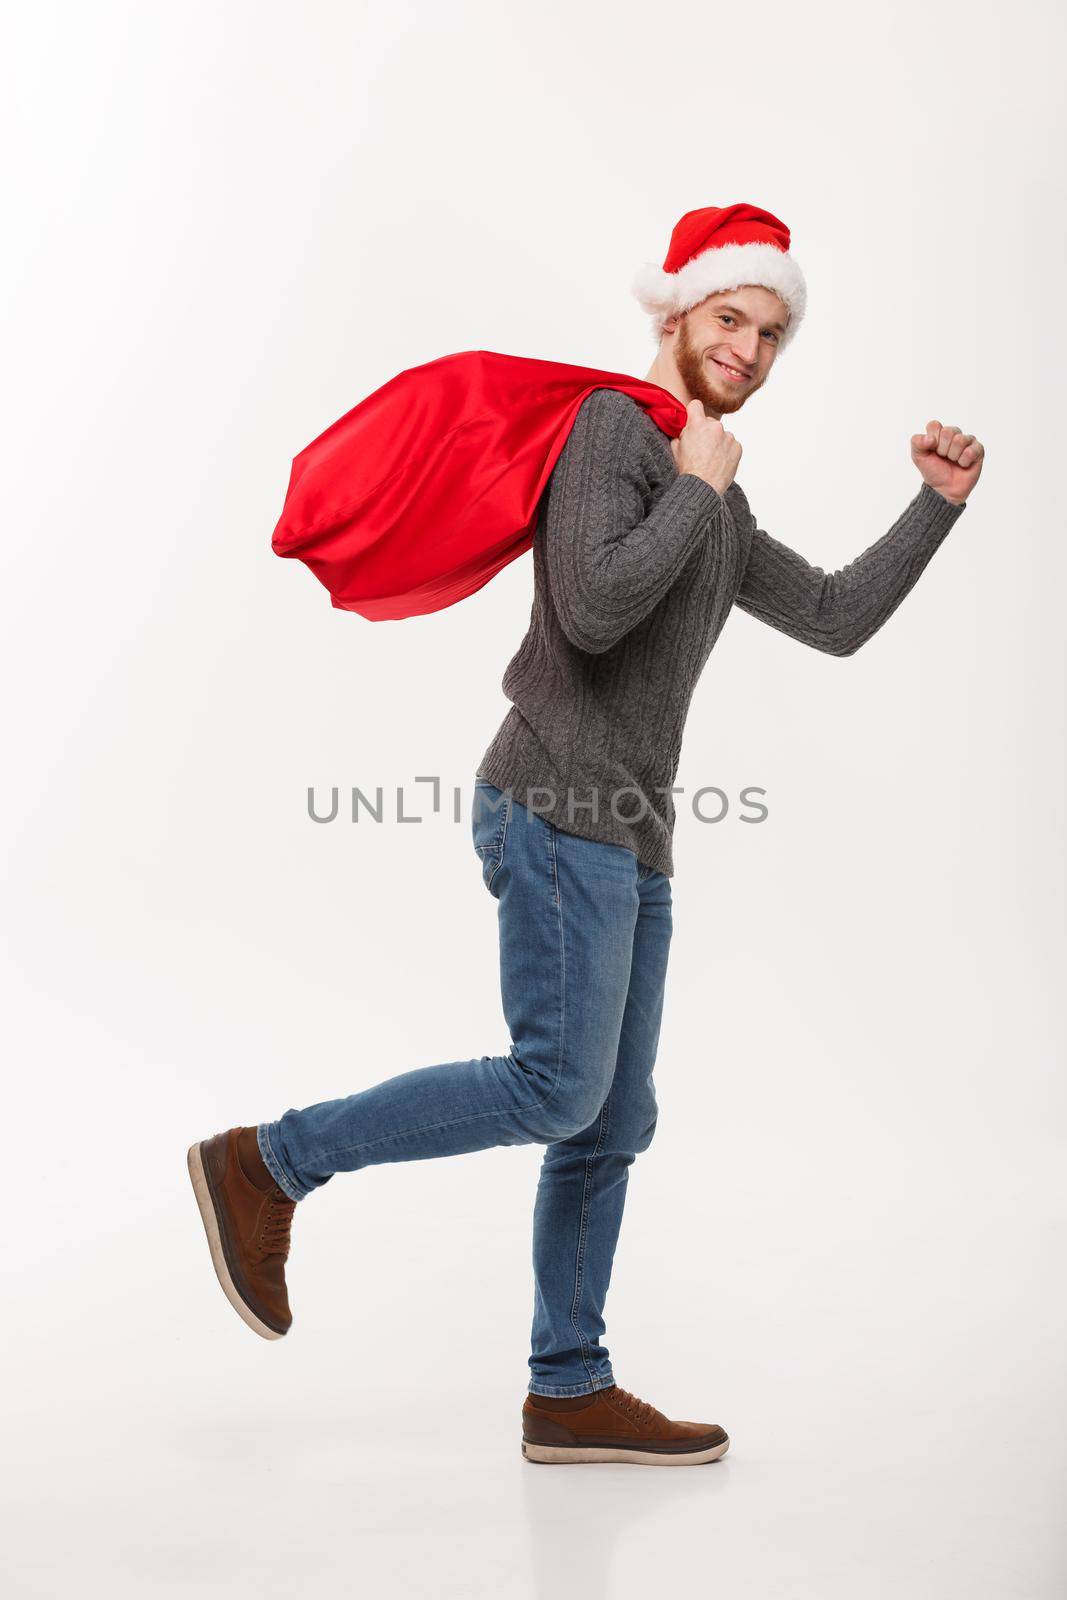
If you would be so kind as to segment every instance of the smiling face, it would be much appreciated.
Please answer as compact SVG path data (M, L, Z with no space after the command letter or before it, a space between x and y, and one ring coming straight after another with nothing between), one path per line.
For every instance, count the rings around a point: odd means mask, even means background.
M708 413L718 417L738 410L764 383L775 360L788 317L787 307L775 293L763 287L751 285L715 294L686 313L667 319L658 364L665 358L672 362L689 397L700 400Z

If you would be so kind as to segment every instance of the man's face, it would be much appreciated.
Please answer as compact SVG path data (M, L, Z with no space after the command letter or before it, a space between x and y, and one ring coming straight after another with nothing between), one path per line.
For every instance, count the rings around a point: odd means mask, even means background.
M788 317L787 307L777 295L763 287L748 286L716 294L671 322L677 327L670 345L678 372L692 398L700 400L708 412L721 416L738 410L764 383L774 362Z

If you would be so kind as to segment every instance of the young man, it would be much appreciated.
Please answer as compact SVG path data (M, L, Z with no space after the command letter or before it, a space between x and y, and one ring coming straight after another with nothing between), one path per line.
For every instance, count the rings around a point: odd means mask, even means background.
M596 390L584 401L543 498L534 544L534 601L529 630L501 680L512 705L478 766L471 834L486 888L498 903L502 1000L511 1039L510 1053L418 1068L353 1094L201 1140L189 1150L190 1171L220 1283L245 1323L266 1338L281 1338L291 1326L284 1271L294 1206L340 1171L533 1142L545 1145L533 1218L534 1310L528 1387L522 1410L524 1456L534 1461L691 1464L720 1458L730 1442L718 1424L673 1420L614 1381L603 1315L631 1163L652 1139L658 1115L653 1080L672 924L672 794L688 707L700 673L734 604L811 647L850 656L881 627L912 586L960 514L982 468L983 448L974 436L932 420L910 446L923 485L890 530L848 567L828 575L758 528L735 476L742 448L721 422L761 387L804 314L805 286L785 226L769 213L744 203L690 212L677 223L663 267L642 269L633 289L652 318L659 349L647 376L687 404L690 421L670 443L635 401L613 389Z

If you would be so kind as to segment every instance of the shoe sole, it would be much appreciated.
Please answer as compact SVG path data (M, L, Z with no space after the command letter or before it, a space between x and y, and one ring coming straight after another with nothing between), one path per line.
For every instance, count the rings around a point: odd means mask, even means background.
M665 1467L706 1463L719 1459L727 1453L731 1441L727 1440L701 1451L677 1452L653 1452L627 1448L550 1446L522 1440L522 1453L525 1459L536 1462L556 1464L573 1463L626 1463Z
M239 1293L230 1272L213 1194L204 1169L199 1143L194 1143L187 1152L187 1164L194 1193L208 1241L214 1270L227 1299L244 1322L256 1333L267 1340L276 1340L286 1336L264 1323L247 1304Z

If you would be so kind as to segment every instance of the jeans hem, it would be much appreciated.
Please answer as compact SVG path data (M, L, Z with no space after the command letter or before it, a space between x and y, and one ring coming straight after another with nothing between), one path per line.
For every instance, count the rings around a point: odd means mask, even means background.
M537 1385L536 1381L531 1381L528 1386L528 1393L561 1398L575 1397L586 1394L591 1394L603 1389L612 1387L615 1383L614 1377L609 1373L599 1382L560 1386Z
M271 1146L269 1138L269 1124L258 1124L257 1129L257 1143L264 1162L275 1181L291 1200L298 1201L303 1200L311 1191L296 1184L283 1170Z

